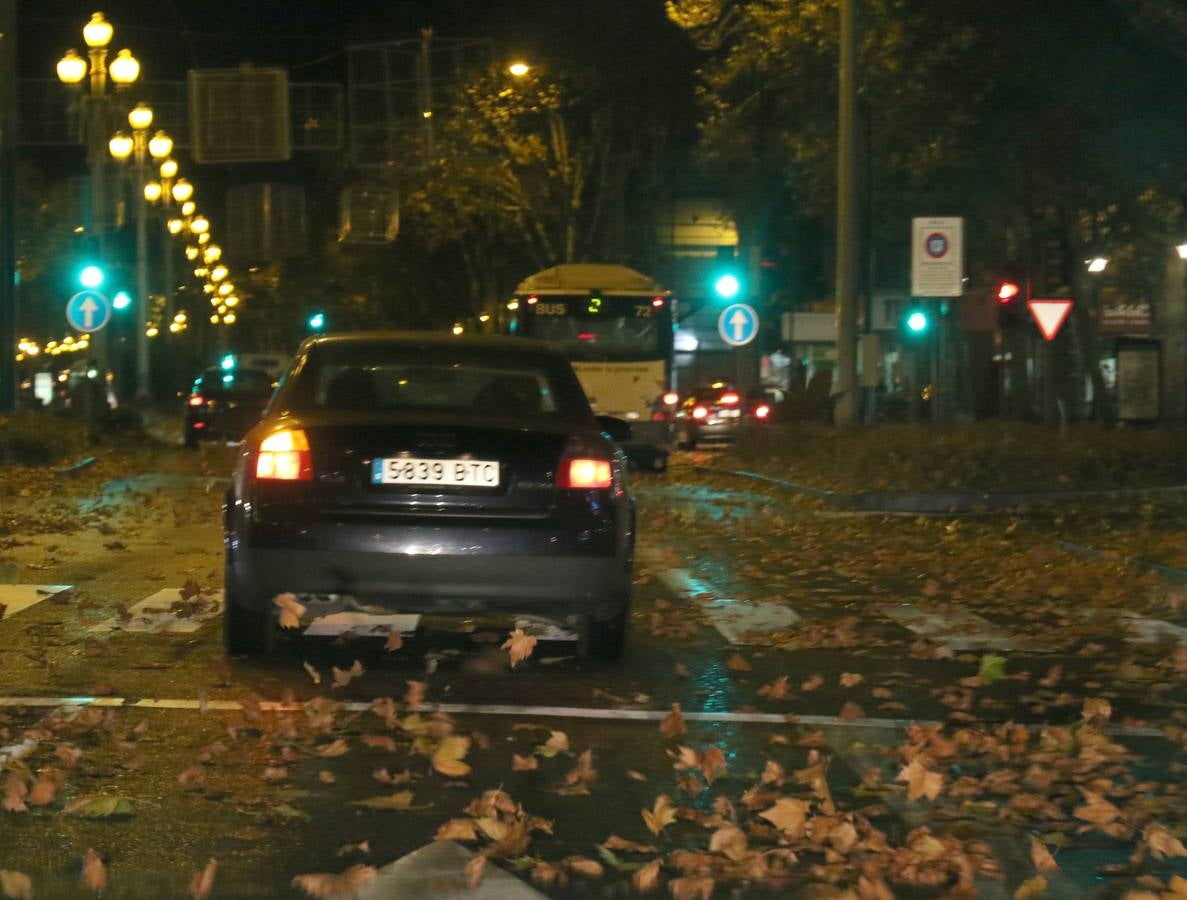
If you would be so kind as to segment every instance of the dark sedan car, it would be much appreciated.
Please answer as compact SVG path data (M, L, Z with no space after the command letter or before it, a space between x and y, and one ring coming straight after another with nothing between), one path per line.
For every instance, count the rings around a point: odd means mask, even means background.
M275 380L269 373L260 370L211 368L204 371L195 381L186 402L184 433L185 446L195 448L201 440L240 440L252 426L260 420L273 392Z
M743 395L725 382L717 382L696 390L683 401L675 415L675 431L677 448L688 450L694 449L699 443L721 443L734 441L745 428L761 425L769 421L772 411L770 400L760 394Z
M310 617L348 610L381 613L534 613L578 628L580 654L614 658L622 652L628 623L634 546L634 504L625 486L626 458L605 432L622 423L597 420L566 358L547 345L516 339L386 333L313 337L303 345L263 419L246 437L225 508L226 585L225 638L230 654L267 652L275 640L277 594L295 593Z

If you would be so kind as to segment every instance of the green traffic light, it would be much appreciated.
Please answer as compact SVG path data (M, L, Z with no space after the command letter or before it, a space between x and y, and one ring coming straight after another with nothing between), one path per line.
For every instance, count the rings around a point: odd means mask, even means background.
M103 284L104 278L104 272L99 266L91 264L84 267L80 270L78 278L80 283L84 288L91 289L97 288Z
M714 283L714 291L720 298L728 300L732 299L737 296L741 288L740 280L734 275L729 272L718 277Z
M320 311L311 315L308 320L308 327L312 330L319 331L324 329L326 324L326 315Z
M112 305L115 310L120 311L127 309L131 304L132 301L130 295L125 291L118 291L112 299Z
M224 371L234 370L236 363L235 357L231 354L227 354L222 358L220 363L221 367Z
M919 334L927 330L929 324L928 317L922 311L914 311L907 316L906 325L909 330L915 334Z

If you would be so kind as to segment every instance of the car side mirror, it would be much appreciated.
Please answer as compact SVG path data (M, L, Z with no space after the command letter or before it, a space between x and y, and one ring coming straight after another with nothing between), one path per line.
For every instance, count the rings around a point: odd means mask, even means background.
M604 433L617 443L622 443L630 440L632 434L630 425L624 420L611 416L598 415L597 420Z

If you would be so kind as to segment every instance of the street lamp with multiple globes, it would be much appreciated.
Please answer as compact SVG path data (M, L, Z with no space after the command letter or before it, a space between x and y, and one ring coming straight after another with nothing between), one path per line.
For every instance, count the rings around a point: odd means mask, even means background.
M148 347L149 315L148 267L147 254L147 214L150 195L156 193L149 186L148 163L150 156L158 165L171 154L173 143L166 133L158 130L150 139L149 132L154 120L153 109L139 102L128 114L128 123L132 130L131 136L119 131L109 141L110 154L119 162L133 161L137 188L136 215L136 267L137 289L136 376L135 395L137 400L148 400L151 390L150 356Z

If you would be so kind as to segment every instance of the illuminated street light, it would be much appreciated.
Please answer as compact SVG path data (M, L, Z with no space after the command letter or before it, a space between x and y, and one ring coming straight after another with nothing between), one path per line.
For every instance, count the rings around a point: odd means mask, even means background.
M171 189L172 196L175 201L179 203L184 203L191 200L194 190L192 183L183 178L179 178L173 185Z
M522 61L517 61L508 66L508 73L517 78L521 78L527 75L530 71L530 66L526 63Z
M234 285L230 282L225 281L217 286L217 292L220 296L225 297L234 293Z
M178 169L178 165L176 161L172 159L166 159L161 163L159 171L161 178L168 180L173 178L177 175Z
M170 218L167 223L167 229L171 235L175 235L180 234L186 226L183 220L179 218Z
M202 252L203 258L206 263L211 264L215 263L221 258L222 252L221 247L216 244L209 244Z
M184 217L192 216L196 210L196 205L194 201L190 200L181 204L181 212Z
M209 220L203 215L199 215L191 220L189 227L191 232L197 235L201 235L209 231L210 224Z
M233 325L237 318L236 314L232 311L228 311L223 317L224 324L229 325Z
M140 63L132 54L130 50L125 48L118 52L115 59L107 67L112 80L118 87L124 87L132 84L138 79L140 72Z
M211 235L207 232L198 235L196 239L199 245L204 245L211 240Z
M85 78L87 71L87 61L72 50L68 50L57 64L57 73L60 81L68 85L77 85Z
M156 181L149 181L144 186L143 192L144 198L147 202L155 204L160 200L163 192L162 184Z
M128 120L129 124L134 130L141 131L147 130L151 126L154 119L154 112L150 107L143 103L138 103L128 114Z
M125 160L129 158L133 152L135 146L133 138L124 132L118 132L111 137L108 143L109 150L112 157L118 160Z
M192 261L197 259L201 252L197 246L193 245L188 245L185 249L186 259Z
M229 269L221 263L216 265L210 270L209 275L211 280L216 283L220 282L226 279L229 274Z
M104 48L108 46L113 36L114 28L105 18L102 12L94 12L89 22L84 26L83 31L84 42L91 48L96 49Z
M464 326L460 323L455 323L452 328L452 333L457 336L461 335L464 331Z
M1187 260L1187 243L1177 245L1176 250L1180 258L1180 259Z
M163 160L169 157L173 148L173 141L165 131L158 130L154 136L148 141L148 149L151 156L157 160Z
M1104 272L1109 264L1109 259L1102 257L1097 257L1087 261L1088 271L1091 273L1098 274Z

